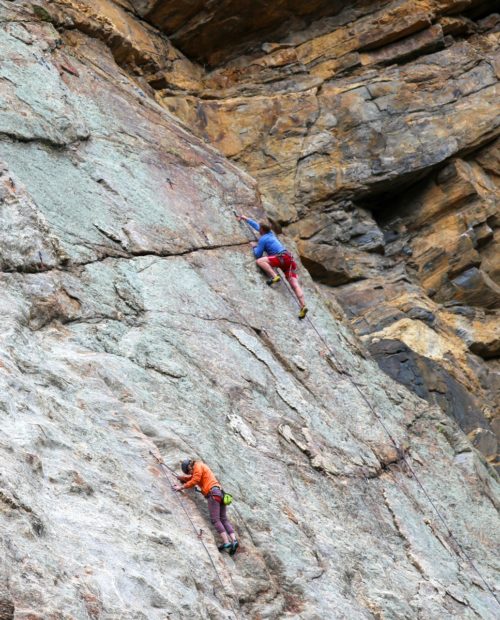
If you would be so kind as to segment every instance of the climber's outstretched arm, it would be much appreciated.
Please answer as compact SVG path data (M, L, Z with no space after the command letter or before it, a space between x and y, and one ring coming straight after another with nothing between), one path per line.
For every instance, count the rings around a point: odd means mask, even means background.
M253 228L258 231L260 230L260 226L257 222L250 218L244 215L238 215L236 216L239 221L244 221Z

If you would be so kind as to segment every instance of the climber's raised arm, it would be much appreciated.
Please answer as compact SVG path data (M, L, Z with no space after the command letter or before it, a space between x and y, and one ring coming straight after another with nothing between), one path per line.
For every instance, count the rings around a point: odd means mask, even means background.
M236 216L239 221L244 221L253 228L258 231L260 230L260 224L256 222L256 221L244 215L239 215L237 214Z

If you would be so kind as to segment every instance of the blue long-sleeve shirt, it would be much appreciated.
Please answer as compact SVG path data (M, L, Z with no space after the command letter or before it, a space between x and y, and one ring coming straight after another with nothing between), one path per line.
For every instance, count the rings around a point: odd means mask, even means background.
M285 251L285 248L277 238L274 232L270 231L260 237L257 246L253 248L255 258L261 258L265 251L266 255L276 255ZM258 223L251 219L248 219L247 222L251 227L258 231L259 231L260 227Z

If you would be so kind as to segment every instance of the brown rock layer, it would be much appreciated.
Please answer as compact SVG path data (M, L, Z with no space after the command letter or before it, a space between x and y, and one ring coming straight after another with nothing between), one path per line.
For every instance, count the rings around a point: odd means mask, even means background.
M253 43L260 41L263 33L273 33L278 29L285 34L287 29L282 24L303 23L322 16L336 14L349 3L344 0L310 0L306 2L299 0L279 0L272 3L253 0L224 0L208 3L204 0L179 0L175 2L166 2L162 0L150 0L139 3L139 13L149 22L167 34L177 47L192 59L212 65L218 64L229 56L233 56L237 50L243 50Z

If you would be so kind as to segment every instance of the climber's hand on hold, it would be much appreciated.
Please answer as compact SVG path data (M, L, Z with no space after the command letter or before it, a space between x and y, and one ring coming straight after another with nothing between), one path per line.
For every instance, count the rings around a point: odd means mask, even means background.
M183 490L183 486L178 484L176 484L172 486L173 490L179 492Z
M255 248L257 246L257 242L253 241L250 242L251 247Z

